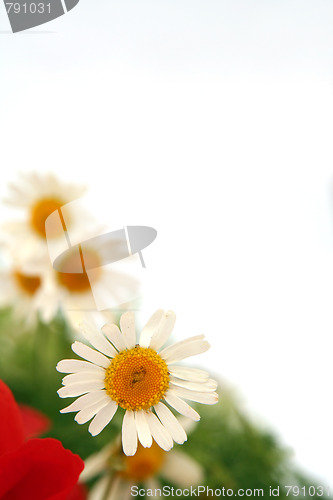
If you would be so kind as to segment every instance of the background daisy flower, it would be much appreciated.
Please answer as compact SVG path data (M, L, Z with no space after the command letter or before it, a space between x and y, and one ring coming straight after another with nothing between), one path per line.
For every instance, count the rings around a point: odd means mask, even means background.
M42 274L27 274L27 266L24 271L15 266L0 272L1 285L0 290L0 307L10 307L12 311L12 316L17 318L27 329L36 327L39 319L46 323L51 322L57 315L60 310L74 330L77 338L77 328L79 323L85 320L101 325L107 321L112 322L115 318L114 314L109 311L98 312L96 308L87 273L81 275L77 274L73 275L67 273L66 278L56 278L63 273L56 273L51 267ZM101 268L97 290L100 294L104 292L106 297L113 292L116 280L121 278L109 271ZM61 285L61 280L66 281L66 287ZM81 292L77 289L81 280ZM133 284L134 280L128 278L129 282ZM71 284L73 278L73 287Z
M98 308L95 303L104 305L103 309L112 309L124 303L129 296L138 293L139 283L134 277L115 271L111 266L103 265L106 259L105 255L110 249L105 247L85 244L82 252L75 251L69 252L63 258L60 265L62 272L53 269L51 263L44 269L43 280L43 293L38 304L44 321L50 321L56 314L60 308L74 328L90 313Z
M44 174L36 173L24 174L22 173L18 182L9 186L10 192L9 197L4 201L12 206L21 210L22 214L21 220L14 221L1 226L6 233L6 240L10 250L16 262L23 266L28 261L32 259L38 262L41 258L43 262L48 255L45 232L45 222L49 215L63 206L83 195L85 188L60 181L56 176L50 173ZM66 221L68 226L82 225L79 215L73 211L68 214ZM63 237L63 230L60 231L58 226L54 226L53 231L51 226L48 232L48 238L55 239Z
M145 489L154 491L161 487L158 477L163 479L181 488L188 488L202 483L204 476L203 468L192 458L187 454L178 450L172 450L168 453L162 449L154 442L150 448L144 448L140 443L135 456L128 456L121 452L120 442L117 438L113 443L109 444L99 452L89 457L85 462L85 467L80 477L80 481L89 481L95 477L99 477L89 493L89 500L101 500L106 497L110 500L125 500L131 498L131 488L135 485L142 485Z
M129 274L117 270L114 265L104 265L110 262L110 251L115 261L119 253L119 258L123 258L122 241L99 238L94 243L91 239L103 229L79 202L70 203L84 194L84 188L59 181L53 174L23 174L18 182L10 186L11 196L6 201L12 205L23 210L23 217L19 221L8 223L1 228L4 230L2 248L10 254L16 268L9 271L10 289L18 292L11 295L11 299L18 295L26 300L20 301L26 304L23 314L27 313L29 325L35 319L37 309L44 324L52 321L60 309L68 319L72 326L76 327L88 311L122 308L128 310L128 302L139 296L139 281ZM47 232L45 225L47 220Z
M4 270L0 274L1 281L0 294L0 307L11 307L14 315L28 327L32 327L36 326L38 319L39 304L41 299L43 296L42 277L38 275L28 274L17 267L12 267L12 268Z
M120 329L114 324L105 324L100 332L84 324L82 332L94 349L80 342L75 342L72 346L73 351L86 361L72 359L59 361L57 371L70 374L63 378L63 387L58 391L59 397L80 397L61 412L78 412L75 419L80 425L92 419L88 431L93 435L99 434L114 416L119 406L125 410L122 426L122 442L124 453L130 456L135 454L139 440L143 447L150 447L154 439L161 448L167 451L171 449L174 442L181 444L187 439L186 433L169 407L196 421L200 419L199 415L185 400L206 404L215 404L219 398L215 391L217 384L205 371L176 365L185 358L207 351L210 346L203 335L192 337L160 350L167 341L175 323L175 313L158 310L149 320L141 332L138 345L136 339L136 335L133 312L127 312L120 317Z

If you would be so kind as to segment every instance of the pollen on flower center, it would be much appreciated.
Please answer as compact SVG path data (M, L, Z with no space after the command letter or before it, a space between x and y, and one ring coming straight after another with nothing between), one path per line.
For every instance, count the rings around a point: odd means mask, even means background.
M29 295L34 295L36 291L37 291L41 284L41 279L37 276L32 276L24 274L16 270L13 274L15 280L20 289Z
M129 480L140 481L155 475L161 468L165 458L166 452L154 442L150 448L145 448L139 443L136 454L133 456L128 456L124 455L124 469L118 473L119 475Z
M36 233L40 236L44 238L46 237L45 230L45 222L49 215L55 211L60 209L63 204L64 206L64 201L53 197L49 197L40 200L35 203L31 209L30 218L30 222L32 227ZM59 236L62 231L60 231L58 226L54 228L50 227L50 236L55 237Z
M59 283L71 292L86 292L91 288L90 281L96 281L101 273L100 267L101 265L101 260L97 252L92 249L84 249L84 253L78 252L67 253L62 262L61 265L62 272L57 272L57 278ZM91 270L88 277L86 270L86 268ZM75 272L69 272L71 271L77 271Z
M105 386L108 394L118 405L127 410L135 411L144 409L145 410L158 403L163 397L169 385L169 374L167 364L153 349L136 346L136 347L119 352L112 360L106 371L105 380Z

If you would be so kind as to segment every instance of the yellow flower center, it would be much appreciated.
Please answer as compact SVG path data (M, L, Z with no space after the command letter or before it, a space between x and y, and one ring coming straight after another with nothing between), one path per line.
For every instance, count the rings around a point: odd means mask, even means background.
M17 284L22 291L31 296L33 296L40 286L41 284L41 280L38 276L34 276L26 275L18 271L13 272L14 279L15 279Z
M85 292L91 288L90 281L94 282L99 278L101 271L100 267L102 264L100 257L94 250L84 248L84 256L82 253L81 247L79 247L79 252L74 250L71 252L67 252L66 255L61 263L61 268L62 272L57 272L57 278L59 283L70 291L76 293ZM90 282L86 270L87 269L91 270L89 271ZM78 271L83 269L83 272L69 272L74 270Z
M106 371L105 380L105 386L108 394L118 405L127 410L135 411L144 409L145 410L158 403L163 397L169 385L169 374L167 364L153 349L136 346L136 347L119 352L112 360Z
M124 464L124 470L118 473L121 476L129 480L139 481L144 480L156 474L161 468L165 458L166 452L162 449L154 442L150 448L145 448L139 443L135 456L123 456Z
M34 205L31 210L30 221L32 227L36 233L40 236L44 238L46 237L45 230L45 222L49 215L55 211L60 209L64 205L64 201L59 199L50 197L51 198L45 198L38 201ZM62 229L60 232L59 226L55 225L54 227L50 226L49 228L48 235L52 237L56 237L62 234Z

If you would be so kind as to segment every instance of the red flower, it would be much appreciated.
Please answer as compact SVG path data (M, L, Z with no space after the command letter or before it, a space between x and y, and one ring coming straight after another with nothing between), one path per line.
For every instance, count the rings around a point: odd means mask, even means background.
M42 434L48 431L51 425L50 420L44 415L33 408L26 405L19 404L19 408L21 416L23 423L23 427L25 440L30 438L37 437Z
M75 485L70 494L66 497L66 500L86 500L87 496L87 492L86 487L82 484L79 483Z
M65 449L59 441L51 438L41 439L30 439L25 442L26 433L30 434L45 428L46 420L43 427L35 425L38 413L34 413L33 425L24 426L21 412L18 407L9 388L0 380L0 500L67 500L68 497L77 499L82 498L75 486L84 465L80 457Z

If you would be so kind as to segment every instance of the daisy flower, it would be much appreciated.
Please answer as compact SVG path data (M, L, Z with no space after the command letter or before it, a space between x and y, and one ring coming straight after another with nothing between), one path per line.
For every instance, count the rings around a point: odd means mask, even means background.
M88 314L98 311L108 310L117 308L132 301L139 293L139 281L122 270L121 264L103 265L110 260L110 242L107 238L97 239L98 244L90 239L103 228L97 226L96 222L79 202L69 203L82 195L85 189L61 182L52 174L36 174L22 175L17 185L10 185L11 195L7 202L24 210L22 220L4 225L4 246L24 275L35 276L42 280L39 289L43 291L34 296L33 311L38 310L43 321L48 322L54 318L60 309L74 328ZM121 252L123 241L112 240L112 252L115 257L118 251L123 256ZM47 241L45 224L47 219ZM52 268L56 259L56 269Z
M48 321L54 317L60 308L71 324L75 327L88 315L98 314L97 309L101 311L113 309L126 302L128 298L137 295L140 283L133 277L113 269L112 265L103 265L106 259L105 254L110 249L106 247L93 245L88 242L81 246L72 248L58 261L62 272L53 269L51 264L44 268L43 287L43 293L38 303L43 321ZM104 322L108 320L105 317Z
M122 442L124 454L131 456L135 454L139 440L143 447L151 447L153 440L162 448L168 452L172 447L174 441L182 445L187 438L185 431L172 412L169 407L196 421L200 419L199 415L185 400L206 404L215 404L219 398L215 391L217 383L203 370L179 366L177 363L188 357L202 353L208 350L210 346L204 339L204 335L195 336L161 349L167 341L172 331L175 321L175 315L172 311L166 312L158 310L149 320L141 332L138 344L137 342L133 312L125 312L120 319L120 329L114 324L105 324L99 332L86 325L83 326L83 334L93 348L76 341L72 346L73 351L85 360L63 360L58 363L57 370L68 374L63 379L63 387L58 391L59 397L80 397L61 412L78 412L75 419L81 425L92 419L88 430L94 436L100 433L113 417L119 406L125 410L122 426Z
M85 319L100 326L107 321L114 321L115 315L109 311L97 312L87 274L77 275L66 274L65 280L62 274L54 272L52 268L41 274L27 274L28 266L23 270L16 266L7 265L5 269L0 272L1 283L0 290L0 307L11 307L15 316L29 328L34 328L37 324L39 318L46 323L50 322L57 314L60 309L73 328L77 331L77 325ZM107 297L115 287L115 275L102 269L97 289ZM61 282L65 282L67 287L61 286ZM53 274L52 284L49 276ZM81 285L81 291L77 290ZM68 306L74 308L68 310Z
M39 302L43 294L42 283L42 278L38 275L29 275L17 267L5 270L0 273L1 278L0 295L0 305L3 307L12 307L14 314L29 327L33 327L36 325L38 318Z
M44 174L39 174L35 173L25 174L22 173L18 182L9 186L10 192L10 196L4 201L14 207L23 210L23 215L22 219L15 222L8 223L2 227L7 233L9 246L16 262L18 262L22 265L32 258L36 260L48 258L45 230L45 222L49 215L63 206L83 195L85 188L61 182L52 173ZM53 229L50 227L48 233L48 238L55 239L63 237L63 231L57 224ZM78 218L78 214L74 213L69 213L66 221L69 226L82 223Z
M140 443L135 456L128 456L122 453L119 440L115 440L99 452L89 457L85 462L85 467L80 477L80 481L86 482L94 478L99 477L89 493L88 500L101 500L105 498L112 500L127 499L131 498L132 487L140 484L147 490L154 492L161 487L158 478L162 478L180 488L188 488L202 483L204 477L203 468L190 456L178 450L172 450L168 453L162 449L154 442L150 448L144 448Z

